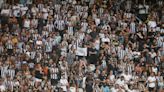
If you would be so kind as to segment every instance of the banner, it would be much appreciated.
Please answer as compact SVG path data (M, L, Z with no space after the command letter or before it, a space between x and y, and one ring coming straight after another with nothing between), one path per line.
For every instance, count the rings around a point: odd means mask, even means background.
M79 56L87 56L87 48L85 48L77 47L76 51L76 55Z

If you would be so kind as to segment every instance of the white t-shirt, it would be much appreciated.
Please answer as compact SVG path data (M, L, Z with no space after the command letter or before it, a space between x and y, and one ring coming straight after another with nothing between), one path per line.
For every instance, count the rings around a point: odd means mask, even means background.
M43 18L46 19L47 19L48 15L48 10L45 8L44 7L42 11L43 13Z
M25 20L24 23L24 27L29 28L30 26L30 20Z
M153 71L156 75L158 71L157 67L152 67L152 73Z
M76 87L70 87L70 92L76 92Z
M149 21L148 24L149 27L152 28L156 27L157 26L156 21Z
M104 33L99 33L99 37L102 38L106 37L105 36Z
M110 39L107 37L101 39L103 43L104 42L110 42Z
M128 92L141 92L138 90L134 90L136 89L130 90L129 88Z
M67 79L60 79L61 89L62 87L63 91L67 91L67 86L68 82Z
M127 18L131 18L132 14L130 13L124 13L124 14Z
M6 87L4 85L0 85L0 91L2 92L6 90Z
M156 54L155 52L151 53L153 52L150 52L151 58L153 58L157 55Z
M114 75L110 75L110 80L113 81L114 81L115 77Z
M37 40L39 41L36 41L37 46L38 45L42 45L42 41L41 40Z
M127 74L129 75L123 74L121 75L124 76L125 80L128 81L131 79L132 79L132 75Z
M20 8L22 12L22 15L25 15L27 10L28 10L28 7L22 7Z
M10 15L10 10L8 9L2 9L1 11L1 15L2 14Z
M34 78L35 82L42 82L42 79L35 78L35 80Z
M113 87L111 88L111 92L118 92L118 89L117 89Z
M116 82L116 84L121 85L119 86L124 86L125 85L125 81L120 79L119 78Z
M13 12L13 15L16 17L18 17L18 15L20 12L20 7L18 6L13 6L13 10L12 8Z
M100 24L100 19L99 18L95 18L96 27L97 26Z
M155 76L151 77L153 76L149 76L147 80L147 81L151 83L148 83L148 87L154 88L155 87L155 83L156 79Z
M78 92L84 92L82 88L78 88Z
M82 88L85 88L86 86L86 77L83 77L82 86Z
M100 40L96 40L95 43L95 47L98 51L100 48Z
M81 25L82 27L82 31L86 32L85 31L87 30L88 24L87 22L83 22Z
M34 7L31 9L32 14L35 15L37 14L38 10L38 8Z

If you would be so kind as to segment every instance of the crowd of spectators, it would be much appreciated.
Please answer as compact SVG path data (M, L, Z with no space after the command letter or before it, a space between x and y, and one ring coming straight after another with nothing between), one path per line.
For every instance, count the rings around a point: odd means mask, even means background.
M49 0L47 3L46 0L37 0L40 2L31 2L34 0L19 0L23 2L11 4L3 3L0 12L0 88L0 92L164 92L164 6L164 2L161 0L155 3L145 2L150 0L140 3L134 2L134 0ZM141 2L145 0L137 0Z

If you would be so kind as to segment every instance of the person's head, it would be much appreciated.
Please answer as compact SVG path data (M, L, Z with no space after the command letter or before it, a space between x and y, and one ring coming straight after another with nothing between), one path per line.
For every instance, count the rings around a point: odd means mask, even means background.
M154 49L152 49L151 52L154 52Z
M129 85L129 89L131 89L132 91L133 87L132 85L131 85Z
M159 71L157 75L160 76L161 76L161 72Z
M104 71L106 70L102 71L101 75L102 73L102 75L106 75L106 71Z
M152 72L150 76L153 77L154 76L154 72Z
M146 76L147 76L147 72L143 72L143 75Z
M121 76L121 80L124 80L124 76Z
M125 74L128 75L128 71L125 71Z
M115 89L119 89L119 85L117 84L115 84Z
M113 71L110 71L110 75L113 75Z

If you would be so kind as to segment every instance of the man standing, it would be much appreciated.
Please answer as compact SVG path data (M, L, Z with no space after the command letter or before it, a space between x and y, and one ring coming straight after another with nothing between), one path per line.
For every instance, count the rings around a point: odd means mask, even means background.
M154 92L155 91L156 83L156 76L155 78L154 73L150 73L152 74L148 77L147 81L149 89L149 92Z

